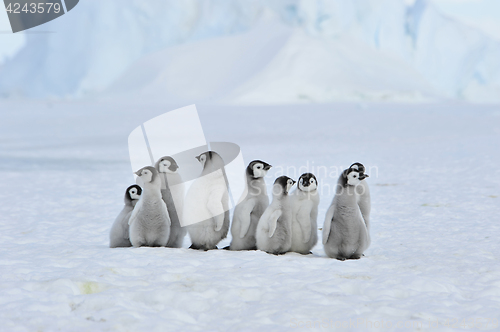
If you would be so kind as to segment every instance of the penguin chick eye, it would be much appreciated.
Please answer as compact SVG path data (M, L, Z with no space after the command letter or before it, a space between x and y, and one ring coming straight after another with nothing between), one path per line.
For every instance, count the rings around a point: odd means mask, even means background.
M311 184L314 183L314 179L311 179L310 182Z
M354 178L357 178L357 175L353 175Z

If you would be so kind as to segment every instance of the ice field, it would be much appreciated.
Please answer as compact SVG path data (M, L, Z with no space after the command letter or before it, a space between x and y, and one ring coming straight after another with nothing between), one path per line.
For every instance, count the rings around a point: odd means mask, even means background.
M240 146L246 163L259 158L273 165L266 179L268 187L281 172L296 179L304 171L315 172L323 189L317 226L322 228L324 215L334 195L327 188L335 184L338 172L357 161L366 165L372 197L371 245L361 260L340 262L326 257L320 242L307 257L292 252L278 257L261 252L198 251L187 249L191 241L186 237L183 248L108 248L108 231L122 207L124 189L133 182L127 148L127 135L137 126L155 116L185 105L79 101L14 102L0 100L0 166L2 170L0 200L0 331L176 331L334 330L336 326L350 331L432 330L455 331L452 325L465 330L498 329L500 306L500 220L500 107L453 103L431 104L314 104L290 106L244 106L196 105L208 140L233 142ZM219 244L219 248L229 244L229 237Z

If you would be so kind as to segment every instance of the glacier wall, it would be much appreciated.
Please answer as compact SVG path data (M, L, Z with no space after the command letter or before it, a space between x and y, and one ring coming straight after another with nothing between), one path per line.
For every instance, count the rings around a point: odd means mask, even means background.
M418 0L411 6L405 5L403 0L185 0L109 0L105 1L87 0L81 2L77 9L42 27L56 32L48 34L28 34L25 47L14 57L0 67L0 95L41 98L50 97L79 97L104 91L126 73L131 66L147 56L176 46L243 34L258 28L263 18L276 21L307 37L293 39L303 41L304 48L294 44L293 48L305 54L310 40L318 49L324 43L322 62L316 63L317 71L311 81L324 81L326 85L341 73L344 77L366 74L362 82L373 81L373 85L403 71L410 73L392 81L408 80L408 87L415 80L424 81L414 86L424 94L447 99L461 99L478 102L500 102L500 45L480 32L442 15L426 0ZM254 68L255 73L253 81L247 74L239 86L255 91L279 82L293 81L307 91L306 81L300 82L300 75L290 76L286 69L272 70L277 62L270 59L260 68ZM394 58L399 66L379 68L376 75L370 73L370 59L363 59L364 54L356 54L349 59L349 66L338 68L328 76L321 77L321 67L340 66L343 62L328 62L328 55L340 49L349 49L351 53L366 53L366 57L376 55L389 64ZM328 91L318 96L317 101L335 100L337 85L333 83ZM302 61L311 61L311 57L304 56ZM190 100L196 100L196 95L189 94ZM208 92L203 90L200 94L206 97ZM287 96L283 94L283 102L287 101ZM189 52L196 52L196 48L191 48ZM255 92L255 98L263 94ZM390 84L383 89L392 89ZM363 44L367 52L358 45ZM268 56L278 56L279 52Z

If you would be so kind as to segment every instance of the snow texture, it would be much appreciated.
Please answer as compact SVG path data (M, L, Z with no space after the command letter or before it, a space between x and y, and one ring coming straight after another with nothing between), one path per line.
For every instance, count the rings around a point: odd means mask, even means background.
M392 328L372 328L362 325L344 329L355 331L377 330L395 331L397 322L409 322L409 331L428 330L429 322L440 321L439 331L456 331L444 325L447 319L500 319L500 249L498 216L500 212L500 157L498 153L500 114L499 107L461 104L340 104L252 107L197 105L208 141L233 141L241 146L245 160L261 159L273 165L266 179L269 193L274 178L284 173L296 180L305 171L316 173L322 192L317 226L322 228L324 215L331 201L338 172L358 161L366 165L372 198L371 246L360 260L340 262L326 257L320 243L313 250L313 255L288 254L277 257L260 251L238 252L219 250L204 252L186 249L190 243L187 237L182 248L108 248L108 234L114 219L123 207L123 192L133 181L127 150L127 136L138 124L180 106L123 102L23 102L1 101L0 166L2 170L0 200L0 329L4 331L173 331L210 331L301 330L298 325L319 322L332 324L359 320L392 323ZM229 245L230 236L218 246ZM484 330L495 330L491 324Z
M44 30L58 32L47 34L28 34L26 45L17 55L0 67L0 95L7 97L71 97L94 96L103 92L183 103L214 101L235 104L271 104L344 101L402 101L419 102L428 100L459 99L485 103L500 102L500 44L479 31L444 16L426 0L419 0L410 6L401 0L231 0L149 0L85 0L75 10L43 26Z

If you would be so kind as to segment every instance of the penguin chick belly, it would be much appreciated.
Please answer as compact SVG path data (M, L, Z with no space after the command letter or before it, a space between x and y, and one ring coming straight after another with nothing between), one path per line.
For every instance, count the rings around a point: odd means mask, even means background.
M338 234L338 238L339 252L343 254L344 256L349 257L358 250L361 244L362 223L363 221L358 207L338 206L338 219L336 215L332 231Z
M292 226L292 240L291 251L292 251L304 254L309 254L310 250L312 247L311 242L313 241L314 237L315 234L311 234L311 239L307 242L304 243L302 240L303 238L303 233L301 228L299 224L297 223L293 223ZM317 242L317 235L315 238Z
M154 202L144 202L141 207L141 213L138 218L130 227L138 230L148 245L149 244L166 245L166 241L168 241L170 231L167 220L166 208L160 205L164 202L159 200Z

